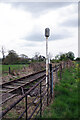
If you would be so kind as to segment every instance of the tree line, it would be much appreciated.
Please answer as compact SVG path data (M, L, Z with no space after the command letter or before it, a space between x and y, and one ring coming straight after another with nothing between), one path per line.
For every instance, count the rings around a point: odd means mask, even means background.
M17 51L11 50L8 51L8 55L6 57L5 55L5 51L3 47L2 48L1 52L3 57L2 60L2 64L7 64L5 65L12 64L28 64L32 62L40 62L44 61L45 63L46 59L45 56L40 55L40 53L38 52L35 53L34 57L30 58L28 58L28 56L24 54L19 55L15 52ZM70 60L74 60L75 56L73 52L69 51L68 53L62 53L55 56L55 59L51 59L52 57L53 56L49 54L49 56L51 60L51 62L58 62L64 60L64 61L70 59ZM80 60L80 58L76 58L76 60Z
M9 50L8 53L8 55L3 57L2 60L2 64L7 64L5 65L14 64L30 64L28 63L39 61L37 62L45 61L45 57L41 55L37 52L35 54L33 58L28 58L28 56L24 54L19 55L15 52L17 51L12 50Z

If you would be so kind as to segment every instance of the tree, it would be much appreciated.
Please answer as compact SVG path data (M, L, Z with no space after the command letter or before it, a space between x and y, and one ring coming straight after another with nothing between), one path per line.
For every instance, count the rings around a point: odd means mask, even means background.
M34 57L32 58L32 62L38 61L40 61L38 62L45 61L46 58L43 56L39 54L41 53L37 52L36 52Z
M2 47L0 51L2 54L2 61L4 61L5 57L5 52L6 54L5 49L2 45Z
M27 55L23 54L21 54L20 57L24 59L27 59L29 57Z
M76 61L80 61L80 57L78 57L77 56Z
M18 63L19 58L17 53L13 50L9 50L11 51L8 51L8 55L6 57L4 61L4 64L14 64Z
M40 55L39 54L38 60L41 61L45 61L46 58L44 56Z
M59 54L55 56L55 59L58 60L60 59L60 55Z
M35 52L34 60L35 58L35 60L39 60L40 53L39 52Z
M71 59L69 60L74 60L75 57L73 52L70 51L70 52L62 54L60 56L59 60L66 60Z
M66 55L68 56L66 57L72 60L74 60L75 56L73 52L69 51Z
M68 59L66 55L66 52L65 54L61 54L59 60L63 61L61 60L67 60Z
M19 63L24 64L28 63L28 56L24 54L21 54L20 56Z

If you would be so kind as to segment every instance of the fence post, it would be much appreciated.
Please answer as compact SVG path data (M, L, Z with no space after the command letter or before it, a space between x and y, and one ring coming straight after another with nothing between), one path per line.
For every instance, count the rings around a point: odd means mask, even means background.
M70 68L71 66L71 60L70 62Z
M27 111L27 94L25 99L26 105L26 120L27 120L28 116Z
M65 60L64 62L64 70L65 68Z
M67 67L67 60L66 62L66 69Z
M52 85L52 98L53 96L53 69L52 72L52 77L51 75L52 82L51 87Z
M57 70L57 66L55 64L55 68L56 76L56 82L58 82Z
M50 67L50 62L49 64L49 86L50 84L51 78Z
M68 60L67 62L67 70L68 68Z
M11 70L9 66L9 75L11 72Z
M52 99L53 89L53 75L52 64L50 64L50 79L51 77L50 82L50 93Z
M60 81L62 78L62 65L60 63Z
M42 117L42 96L41 94L42 90L41 92L42 83L40 81L40 117Z

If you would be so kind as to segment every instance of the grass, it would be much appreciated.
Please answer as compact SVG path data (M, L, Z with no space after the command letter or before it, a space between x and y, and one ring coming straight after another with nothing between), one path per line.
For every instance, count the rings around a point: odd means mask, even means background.
M0 63L0 73L2 73L2 65Z
M25 104L24 99L21 101L13 108L1 119L4 120L17 120L17 119L22 113L25 109ZM5 110L6 108L6 106L7 108L9 103L7 101L7 105L4 105L2 108L2 110ZM14 101L18 100L16 99L15 97ZM11 105L11 101L9 101L10 103ZM23 117L25 117L24 115ZM17 97L17 96L16 95L16 97ZM21 120L21 119L20 118L20 120Z
M9 70L9 66L11 69L11 71L15 70L19 70L23 68L24 66L27 67L28 67L28 64L24 65L22 65L16 64L18 65L0 65L0 74L1 72L5 73L3 72L8 72Z
M62 76L62 80L58 83L60 84L56 84L54 91L55 91L55 98L53 103L45 110L42 118L49 118L56 119L56 118L69 120L69 119L71 120L80 118L79 109L79 93L80 91L78 86L80 81L77 81L78 78L79 80L78 75L79 75L76 69L75 68L71 68L68 70L69 69L64 70L64 72Z

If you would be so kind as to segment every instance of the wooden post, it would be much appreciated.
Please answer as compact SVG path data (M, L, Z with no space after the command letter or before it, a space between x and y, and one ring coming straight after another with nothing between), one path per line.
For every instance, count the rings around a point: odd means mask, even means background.
M27 111L27 94L25 99L26 103L26 120L27 120L28 116Z
M50 66L50 93L52 99L53 91L53 75L52 64L50 64L49 68Z
M11 70L9 66L9 75L11 72Z
M41 94L42 90L41 92L42 83L40 81L40 117L42 117L42 96Z
M62 65L60 63L60 81L62 78Z

